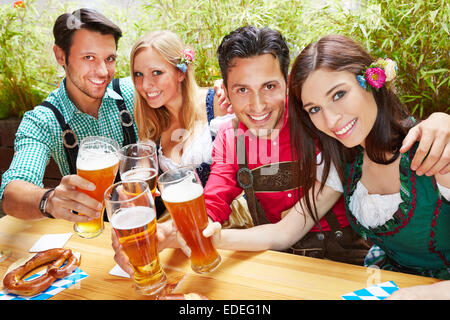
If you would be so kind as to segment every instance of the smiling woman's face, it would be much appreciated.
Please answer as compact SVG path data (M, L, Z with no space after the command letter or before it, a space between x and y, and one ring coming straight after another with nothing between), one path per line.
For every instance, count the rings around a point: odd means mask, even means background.
M301 97L304 109L309 115L311 120L317 129L338 140L344 145L349 148L359 145L363 146L366 138L370 132L375 122L377 115L377 106L374 98L372 94L361 87L353 73L346 71L333 71L329 69L320 68L311 73L303 84Z
M164 59L162 55L157 52L153 47L142 48L136 55L135 54L133 75L135 86L138 92L147 102L151 108L158 108L169 105L181 95L181 89L180 84L186 76L174 66Z

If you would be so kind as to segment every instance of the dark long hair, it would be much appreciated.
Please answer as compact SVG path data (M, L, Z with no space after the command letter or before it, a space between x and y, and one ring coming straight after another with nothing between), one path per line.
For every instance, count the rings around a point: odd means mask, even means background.
M299 184L302 188L307 209L317 223L318 219L314 199L310 199L309 194L310 189L315 195L316 167L316 153L317 147L322 153L322 161L324 161L324 170L319 191L323 189L330 170L331 162L333 162L342 181L344 164L352 160L361 147L347 148L338 141L317 129L312 122L308 113L304 110L301 98L302 88L305 81L312 72L320 68L326 68L336 71L347 71L357 75L361 74L369 65L375 61L368 52L352 40L342 35L328 35L308 45L299 55L294 62L291 72L288 86L289 90L289 117L293 152L299 151L300 155L296 154L300 173ZM410 115L393 91L385 86L377 90L371 89L378 109L374 125L365 141L365 146L368 157L376 163L387 164L395 160L407 131L406 126L401 122ZM395 154L390 159L386 159L386 154Z

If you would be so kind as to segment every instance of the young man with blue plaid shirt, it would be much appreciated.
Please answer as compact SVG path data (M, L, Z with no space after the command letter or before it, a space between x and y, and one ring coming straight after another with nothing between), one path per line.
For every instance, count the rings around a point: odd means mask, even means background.
M17 132L15 143L15 153L10 167L3 175L0 190L0 199L3 198L3 209L6 214L23 219L39 219L47 216L77 222L82 222L98 217L101 213L101 203L79 191L75 188L91 190L96 186L77 175L71 170L64 150L63 129L54 113L46 104L51 104L57 109L74 134L71 139L80 141L87 136L97 135L112 138L123 146L125 133L122 113L127 113L131 136L138 137L133 115L134 87L130 78L117 79L120 89L113 90L112 82L115 71L115 66L117 43L122 34L121 29L97 11L89 9L81 9L71 13L66 13L58 17L53 28L55 38L54 53L57 61L65 70L65 78L57 89L52 92L41 105L25 113ZM54 158L63 176L59 185L53 190L44 189L43 176L50 157ZM75 214L73 210L83 212L85 216ZM119 113L118 100L123 109Z

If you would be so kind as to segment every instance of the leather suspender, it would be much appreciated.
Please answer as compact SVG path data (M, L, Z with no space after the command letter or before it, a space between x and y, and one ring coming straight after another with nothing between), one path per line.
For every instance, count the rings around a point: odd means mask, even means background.
M62 137L64 149L71 174L76 174L76 160L78 152L78 140L75 133L65 121L64 117L56 107L47 101L43 101L41 105L52 110L62 130ZM128 144L136 143L136 136L134 130L132 117L130 112L126 109L124 99L115 101L119 110L119 117L124 135L123 147ZM119 84L119 79L113 79L113 88L115 92L122 96ZM120 180L120 176L118 174L116 181Z
M136 139L135 132L133 126L133 119L131 113L127 110L125 105L125 101L123 100L116 100L117 106L119 110L119 119L121 123L124 136L124 146L128 144L135 143ZM119 81L119 79L113 79L112 83L113 85L113 90L117 93L122 97Z
M76 160L78 152L78 141L77 137L75 133L65 121L63 116L57 108L53 105L47 101L42 101L41 105L46 107L53 111L58 122L62 130L62 138L65 152L69 167L70 173L72 174L76 174Z
M245 134L240 134L242 135L237 136L236 142L236 152L238 164L240 168L237 173L237 180L239 184L244 190L247 202L254 226L262 224L270 223L266 216L265 211L259 201L256 197L254 187L254 181L252 171L248 167L248 163L246 149ZM233 121L233 126L235 130L235 135L237 135L238 122L235 118Z
M250 170L248 166L247 154L246 149L245 134L237 135L239 122L234 118L233 125L236 137L236 152L239 169L237 173L237 179L238 183L244 190L249 210L253 220L254 225L270 223L266 216L265 211L256 196L254 192L276 192L294 190L298 188L298 178L299 172L295 161L286 161L263 166ZM272 165L278 165L278 171L271 175L265 175L260 171ZM329 223L331 228L335 228L339 226L337 219L332 212L334 218L333 223ZM316 224L321 232L322 230L320 223Z

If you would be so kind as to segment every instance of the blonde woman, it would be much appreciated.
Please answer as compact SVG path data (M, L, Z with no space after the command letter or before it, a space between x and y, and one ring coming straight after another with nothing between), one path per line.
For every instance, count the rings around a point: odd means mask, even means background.
M183 165L192 165L196 167L203 184L205 184L209 174L209 165L211 164L212 142L220 124L232 117L223 108L219 108L215 94L214 89L200 88L195 81L193 64L194 52L186 47L177 35L169 31L155 31L147 34L140 38L133 47L130 56L131 76L136 89L135 108L135 116L138 129L139 140L151 140L157 143L160 168L164 171Z
M130 56L130 62L131 76L136 89L134 114L138 128L139 141L151 140L157 143L159 166L163 172L185 165L191 165L195 167L204 187L209 176L212 159L212 143L221 125L233 118L235 114L229 114L213 88L200 88L195 81L193 64L194 52L185 46L180 37L168 30L151 32L140 38L132 48ZM229 226L243 226L251 224L245 200L241 197L232 203L231 207L234 214L228 223ZM158 198L157 207L159 214L162 210L160 199Z

